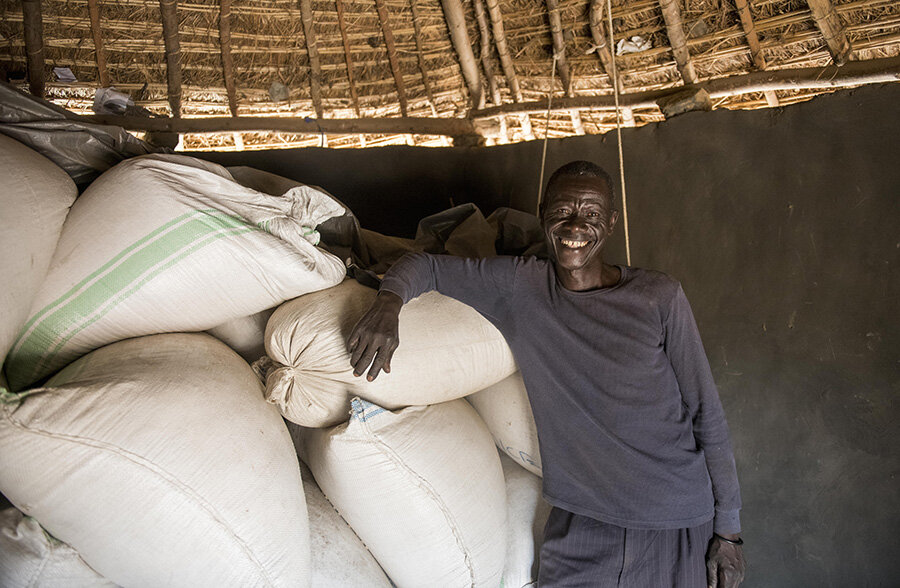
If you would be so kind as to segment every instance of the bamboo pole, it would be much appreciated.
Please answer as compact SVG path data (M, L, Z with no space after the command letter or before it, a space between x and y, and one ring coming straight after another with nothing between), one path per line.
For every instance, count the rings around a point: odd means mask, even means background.
M834 63L839 66L847 62L852 50L851 44L847 38L842 24L836 12L831 0L807 0L814 20L825 40Z
M231 0L220 0L219 31L220 47L222 64L223 76L230 111L232 116L238 116L238 108L236 90L234 78L234 72L233 61L231 51L231 30L230 26L231 4ZM236 134L236 140L240 136Z
M39 0L23 0L22 5L26 60L30 91L34 96L44 97L44 71L45 67L41 7Z
M343 14L343 0L335 0L338 22L343 44L345 60L349 84L349 90L353 107L357 117L361 117L358 95L354 79L352 58Z
M457 54L464 79L469 91L473 108L482 108L485 101L476 59L473 52L467 30L464 10L460 0L440 0L452 43Z
M492 54L492 50L488 20L482 0L473 0L473 5L479 29L480 37L480 48L481 64L491 92L492 102L496 105L500 105L502 100L498 82L495 73L495 63ZM499 120L501 132L501 142L505 143L509 141L506 117L500 115Z
M754 65L760 70L767 70L767 65L762 52L750 9L748 0L735 0L735 4L738 11L742 25ZM766 91L764 95L768 105L771 107L779 106L779 102L775 91Z
M303 28L310 69L310 79L309 77L311 100L318 119L324 118L321 89L321 80L322 76L317 44L317 40L314 28L314 19L312 9L311 0L300 0L300 6L301 20Z
M385 42L391 69L398 95L398 99L401 113L402 116L407 116L407 99L405 86L397 55L397 51L392 30L389 23L389 16L385 2L385 0L375 0L376 9Z
M166 57L168 99L173 118L181 117L182 80L180 44L176 6L178 0L159 0Z
M621 93L624 91L624 83L621 76L617 76L614 70L615 64L611 48L612 44L604 31L603 13L605 6L605 0L591 0L590 9L590 29L595 51L609 79L610 87L614 84L613 80L617 80L617 91ZM631 108L620 108L623 126L634 127L636 123Z
M520 88L513 61L507 44L502 15L498 0L486 0L488 12L491 22L494 42L513 101L518 103L523 101L523 96ZM521 113L519 117L522 132L526 139L531 140L535 138L530 119L527 113Z
M558 0L546 0L549 21L554 51L554 59L556 59L560 77L566 96L574 97L573 81L566 56L566 48L563 36ZM576 135L584 135L585 133L580 113L576 108L568 112Z
M105 88L111 86L110 81L107 64L106 55L103 43L100 20L100 12L98 0L88 0L88 4L92 36L95 49L95 59L98 71L98 80L101 87Z
M417 64L422 77L424 86L431 111L433 116L438 117L436 104L429 79L427 68L424 61L424 51L419 13L416 0L410 0L411 12L413 22L416 47Z
M660 7L666 24L667 33L676 63L684 84L696 84L698 79L687 45L687 40L683 28L681 13L676 0L659 0Z

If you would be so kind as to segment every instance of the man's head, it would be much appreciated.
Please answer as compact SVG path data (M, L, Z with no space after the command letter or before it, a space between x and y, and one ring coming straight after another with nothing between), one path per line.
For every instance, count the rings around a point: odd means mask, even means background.
M552 257L559 272L598 272L603 269L602 251L619 217L613 201L613 183L608 173L595 164L584 161L575 161L560 167L549 179L541 207L541 221Z

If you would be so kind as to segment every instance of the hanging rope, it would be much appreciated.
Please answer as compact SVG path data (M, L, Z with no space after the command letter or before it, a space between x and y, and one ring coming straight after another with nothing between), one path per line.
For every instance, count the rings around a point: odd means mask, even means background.
M544 177L548 138L552 100L553 86L555 79L556 64L558 56L555 51L553 57L550 86L548 93L548 102L545 132L543 142L543 149L537 197L537 201L536 216L540 216L540 208L542 200L543 177Z
M612 79L615 99L615 108L619 166L619 171L621 180L622 202L622 212L625 238L626 258L626 264L631 266L631 256L628 219L624 164L623 149L621 130L621 121L619 101L619 89L616 62L615 61L615 46L613 34L613 26L611 4L611 0L607 0L607 10L609 34L608 46L610 47L610 53L612 65L613 81Z

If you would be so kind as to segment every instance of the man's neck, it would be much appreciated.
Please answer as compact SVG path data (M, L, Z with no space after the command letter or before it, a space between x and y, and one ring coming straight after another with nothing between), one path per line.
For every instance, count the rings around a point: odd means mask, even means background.
M621 271L618 267L604 263L599 271L593 268L586 268L574 270L567 270L554 265L557 278L560 284L567 290L580 292L600 289L612 286L618 283L621 277Z

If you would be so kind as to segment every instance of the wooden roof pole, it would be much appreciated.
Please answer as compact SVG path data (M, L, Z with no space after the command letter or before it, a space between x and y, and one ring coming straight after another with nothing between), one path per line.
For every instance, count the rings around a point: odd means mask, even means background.
M505 36L505 30L498 0L486 0L487 7L492 26L494 41L504 74L506 78L513 101L517 103L523 102L523 97ZM522 132L526 139L531 140L535 138L532 128L530 118L526 112L519 115Z
M759 70L766 70L767 64L763 56L750 9L748 0L735 0L735 4L738 11L754 64ZM763 92L768 105L771 107L779 106L779 102L775 91L769 91Z
M807 0L814 19L826 42L834 63L839 66L843 65L849 58L852 48L838 15L835 10L831 0Z
M660 7L666 24L667 33L677 66L685 85L696 84L699 80L689 53L683 28L681 13L676 0L659 0Z
M480 49L481 63L491 92L492 102L496 105L500 105L502 101L498 82L495 75L495 64L492 54L492 49L490 37L490 29L483 2L482 0L473 0L473 4L479 28L480 36ZM507 124L505 116L499 116L499 122L501 131L501 142L509 142Z
M220 0L219 30L220 48L223 71L223 77L231 115L238 116L238 108L234 76L233 60L231 53L231 37L230 24L231 0Z
M317 44L317 40L314 28L314 19L312 9L311 0L300 0L300 6L301 20L303 28L310 69L310 86L311 98L316 115L318 119L324 118L321 89L321 82L322 76Z
M101 87L106 88L110 86L110 82L105 51L102 38L100 22L100 12L98 0L88 0L88 4L91 29L95 51L95 59L98 71L98 80Z
M418 66L421 75L431 111L433 116L438 117L436 105L426 66L424 60L424 52L419 12L418 11L416 0L410 0L411 12L413 22Z
M343 0L335 0L337 12L338 22L344 48L345 60L349 83L349 89L351 97L351 101L357 117L361 117L358 95L353 73L353 67L349 43L343 15Z
M616 75L614 59L611 49L611 45L607 39L604 26L603 13L606 4L604 0L591 0L590 11L590 28L595 50L608 77L610 86L613 86L613 80L617 80L618 90L621 94L625 88L621 75ZM620 109L624 126L635 127L635 119L631 108L624 107Z
M560 77L566 96L574 98L573 82L565 53L566 49L562 29L558 0L546 0L554 52L554 57L557 61ZM569 110L570 116L574 131L578 135L584 135L585 133L580 113L577 109Z
M165 48L168 96L172 117L181 118L182 78L180 44L176 6L177 0L159 0Z
M485 101L477 62L472 51L471 44L467 31L464 9L460 0L440 0L452 43L457 54L464 79L469 91L473 108L483 108Z
M390 65L398 95L401 116L407 116L407 99L405 86L397 55L397 52L392 31L389 22L389 16L385 2L385 0L375 0L375 4L383 34L388 55Z
M40 0L23 0L22 3L24 36L25 40L26 60L30 91L34 96L44 97L44 72L45 64L43 51L44 47L42 31L42 21Z

